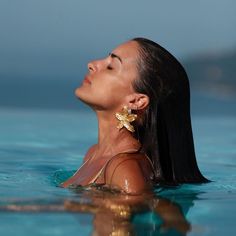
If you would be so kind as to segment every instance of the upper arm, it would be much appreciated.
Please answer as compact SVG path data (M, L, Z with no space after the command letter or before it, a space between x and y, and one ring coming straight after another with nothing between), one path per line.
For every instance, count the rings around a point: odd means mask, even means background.
M148 190L150 188L149 187L138 161L133 158L129 158L125 157L127 158L120 158L117 162L117 160L113 161L108 167L106 171L106 177L107 183L114 187L117 187L123 191L130 194L140 194Z

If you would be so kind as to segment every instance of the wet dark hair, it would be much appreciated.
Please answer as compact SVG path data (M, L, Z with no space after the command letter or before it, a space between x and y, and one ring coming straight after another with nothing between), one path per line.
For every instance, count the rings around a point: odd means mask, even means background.
M146 94L149 98L149 104L144 114L142 124L135 122L135 136L142 144L142 151L148 155L153 163L155 170L155 179L157 183L167 183L171 184L190 183L199 183L210 182L210 180L206 179L201 173L197 165L194 147L190 111L190 95L189 80L184 68L176 58L169 52L158 44L146 38L135 38L131 40L138 43L139 47L139 60L137 65L139 74L139 77L133 81L133 87L136 92Z

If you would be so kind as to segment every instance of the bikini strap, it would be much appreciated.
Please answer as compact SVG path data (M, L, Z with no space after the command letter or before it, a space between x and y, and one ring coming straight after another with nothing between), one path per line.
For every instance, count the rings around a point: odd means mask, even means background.
M95 182L99 177L105 169L109 162L116 157L118 156L116 155L123 154L127 153L128 154L133 153L131 154L136 153L138 153L140 151L141 147L139 149L134 152L129 152L125 151L127 152L122 152L115 155L104 164L104 165L96 175L89 183L90 184ZM144 153L151 165L153 170L154 170L154 167L152 162L150 158Z

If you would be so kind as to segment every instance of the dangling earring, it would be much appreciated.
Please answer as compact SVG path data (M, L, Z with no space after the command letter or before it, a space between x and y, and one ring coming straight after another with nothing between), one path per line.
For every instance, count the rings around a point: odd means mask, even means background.
M118 129L121 129L123 127L127 128L130 132L135 132L134 127L129 123L133 121L137 118L137 115L131 113L131 109L127 109L129 108L126 106L124 106L122 110L122 112L118 113L119 112L115 113L116 117L119 121L118 125L117 126Z

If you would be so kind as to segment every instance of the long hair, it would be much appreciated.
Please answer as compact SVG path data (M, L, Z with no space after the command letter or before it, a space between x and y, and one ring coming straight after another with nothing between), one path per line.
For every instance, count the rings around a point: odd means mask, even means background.
M201 174L197 164L194 147L190 111L190 95L189 80L184 68L176 58L169 52L158 44L146 38L136 38L131 39L139 44L139 59L137 65L139 76L132 84L135 91L146 94L149 98L149 104L144 114L142 124L135 122L136 130L135 135L142 144L142 151L148 155L153 163L155 171L155 178L156 182L176 184L183 183L198 183L211 182Z

